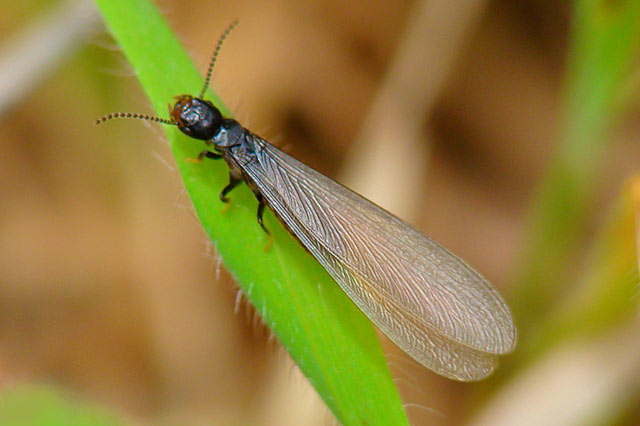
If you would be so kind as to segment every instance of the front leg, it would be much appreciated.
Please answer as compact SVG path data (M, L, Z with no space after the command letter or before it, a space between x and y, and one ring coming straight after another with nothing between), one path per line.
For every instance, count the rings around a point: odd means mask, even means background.
M215 159L222 159L223 155L207 150L204 150L199 153L199 154L197 158L198 161L200 161L204 158Z
M221 201L227 203L230 201L228 197L225 196L240 183L242 182L242 178L237 178L239 177L234 176L234 173L230 171L229 176L229 183L222 191L219 196Z
M185 161L193 163L200 163L205 157L211 159L222 159L223 155L210 151L206 150L202 150L198 155L197 158L189 158L185 159Z

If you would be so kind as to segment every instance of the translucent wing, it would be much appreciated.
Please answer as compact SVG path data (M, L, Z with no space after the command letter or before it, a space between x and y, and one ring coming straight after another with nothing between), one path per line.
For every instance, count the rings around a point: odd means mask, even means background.
M298 161L256 136L248 134L255 144L255 158L241 166L247 178L255 184L273 210L337 282L343 290L374 324L401 348L422 364L442 375L459 380L478 380L490 374L497 364L497 355L511 351L515 345L516 332L509 310L501 297L483 277L462 260L405 222L357 194Z

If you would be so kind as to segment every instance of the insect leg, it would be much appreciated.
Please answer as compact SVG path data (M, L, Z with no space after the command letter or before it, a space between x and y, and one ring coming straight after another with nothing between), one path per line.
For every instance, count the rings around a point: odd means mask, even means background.
M266 228L263 222L263 214L266 204L266 202L263 197L261 193L256 193L255 195L259 203L257 213L257 220L259 224L266 233L270 236L271 236L271 232Z
M197 158L189 158L185 159L185 161L193 163L200 163L205 157L211 159L219 159L223 158L223 156L219 154L207 150L203 150L198 154Z
M224 157L220 154L215 153L207 150L204 150L199 153L198 157L198 161L200 161L205 157L211 159L220 159Z
M234 173L230 172L229 177L229 183L222 191L219 196L221 201L227 203L230 201L228 197L225 196L240 183L242 182L242 179L235 176L234 177Z

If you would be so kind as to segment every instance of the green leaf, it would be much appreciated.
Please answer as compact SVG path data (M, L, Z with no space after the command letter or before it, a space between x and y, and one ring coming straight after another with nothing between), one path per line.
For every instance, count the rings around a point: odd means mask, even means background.
M115 415L109 414L100 408L79 403L56 390L42 385L13 385L3 390L0 394L0 424L7 426L110 426L125 424L117 419Z
M171 126L166 131L182 177L199 219L226 266L255 307L337 418L344 424L390 425L407 424L402 404L392 379L372 325L344 294L318 263L289 235L271 213L266 213L265 224L273 233L273 243L267 252L268 237L256 222L257 201L245 185L233 191L231 205L227 210L217 196L228 180L228 170L223 162L206 161L199 164L184 162L185 158L194 158L206 145L188 138ZM159 115L166 118L168 102L172 102L175 95L199 93L203 83L201 77L163 19L151 3L145 0L97 0L99 7L108 26L130 62ZM222 111L227 113L216 96L208 96ZM222 33L223 27L213 31Z

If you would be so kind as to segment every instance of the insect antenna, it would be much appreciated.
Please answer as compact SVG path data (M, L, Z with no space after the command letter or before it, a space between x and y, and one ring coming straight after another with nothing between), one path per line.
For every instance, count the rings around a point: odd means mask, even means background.
M160 123L170 125L175 125L177 124L167 119L157 117L144 114L125 112L115 112L104 116L100 118L95 121L95 125L98 125L110 120L122 118L137 119Z
M218 55L222 45L225 40L229 34L238 24L238 20L234 20L224 31L219 38L210 61L207 72L204 86L202 89L198 98L202 99L209 85L212 72Z

